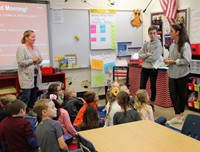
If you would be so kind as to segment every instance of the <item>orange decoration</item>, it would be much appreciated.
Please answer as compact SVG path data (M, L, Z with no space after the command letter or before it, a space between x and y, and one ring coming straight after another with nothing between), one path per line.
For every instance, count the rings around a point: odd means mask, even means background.
M132 28L133 27L137 27L137 28L142 25L142 22L140 18L141 12L141 10L133 10L134 14L134 17L131 21Z

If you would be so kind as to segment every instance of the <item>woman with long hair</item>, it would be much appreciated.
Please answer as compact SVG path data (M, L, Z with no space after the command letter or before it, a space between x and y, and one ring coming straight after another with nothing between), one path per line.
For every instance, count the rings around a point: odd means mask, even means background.
M183 115L185 109L186 99L187 101L186 92L187 85L189 78L189 72L190 74L189 64L191 60L191 48L189 38L186 31L185 27L181 24L174 24L173 26L172 24L170 36L174 39L174 41L171 45L169 51L169 57L168 59L164 59L165 64L169 65L168 71L169 81L169 87L170 97L172 101L175 113L175 117L168 121L169 124L178 123L183 123L184 116Z

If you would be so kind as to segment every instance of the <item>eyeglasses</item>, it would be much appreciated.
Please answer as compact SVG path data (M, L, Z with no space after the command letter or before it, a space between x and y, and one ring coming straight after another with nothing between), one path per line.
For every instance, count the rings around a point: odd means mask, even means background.
M60 90L57 90L57 92L62 91L62 89L58 89Z

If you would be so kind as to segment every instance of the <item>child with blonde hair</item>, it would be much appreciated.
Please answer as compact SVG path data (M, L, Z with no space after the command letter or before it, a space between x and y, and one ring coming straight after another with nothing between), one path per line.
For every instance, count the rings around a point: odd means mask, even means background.
M67 151L68 149L68 148L64 140L63 134L63 130L60 123L58 121L51 119L54 118L57 116L57 110L55 106L54 102L48 99L42 99L37 101L36 102L34 106L34 110L41 119L42 120L39 124L36 129L36 134L37 140L42 152L56 152Z
M9 95L1 96L0 98L0 102L1 106L0 111L0 122L6 117L10 114L9 113L6 108L7 105L12 101L16 100L16 96L11 94L7 94Z
M74 88L70 87L66 89L64 93L65 97L64 106L63 108L68 111L70 118L71 122L73 123L79 111L83 105L85 101L81 98L77 98L77 94Z
M143 120L147 120L154 121L154 119L152 107L150 105L150 101L148 93L145 89L141 89L137 91L136 92L135 99L134 108L138 111L140 115ZM164 117L159 117L159 118L155 120L155 123L156 122L163 125L166 123L166 118Z
M121 84L119 87L120 92L121 91L123 91L127 92L130 97L130 100L133 105L134 103L134 97L130 95L130 90L128 88L125 84Z
M113 118L115 113L121 110L121 108L118 103L117 100L117 98L116 97L119 92L119 89L116 87L113 88L109 91L107 92L106 96L107 102L108 100L106 107L105 106L106 112L105 125L104 125L105 127L110 126L114 125L113 124Z

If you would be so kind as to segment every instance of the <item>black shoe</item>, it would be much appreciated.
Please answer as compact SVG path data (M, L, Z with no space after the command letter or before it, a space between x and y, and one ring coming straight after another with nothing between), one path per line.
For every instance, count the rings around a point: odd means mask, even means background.
M153 112L155 112L155 109L154 104L150 104L150 105L152 108Z

